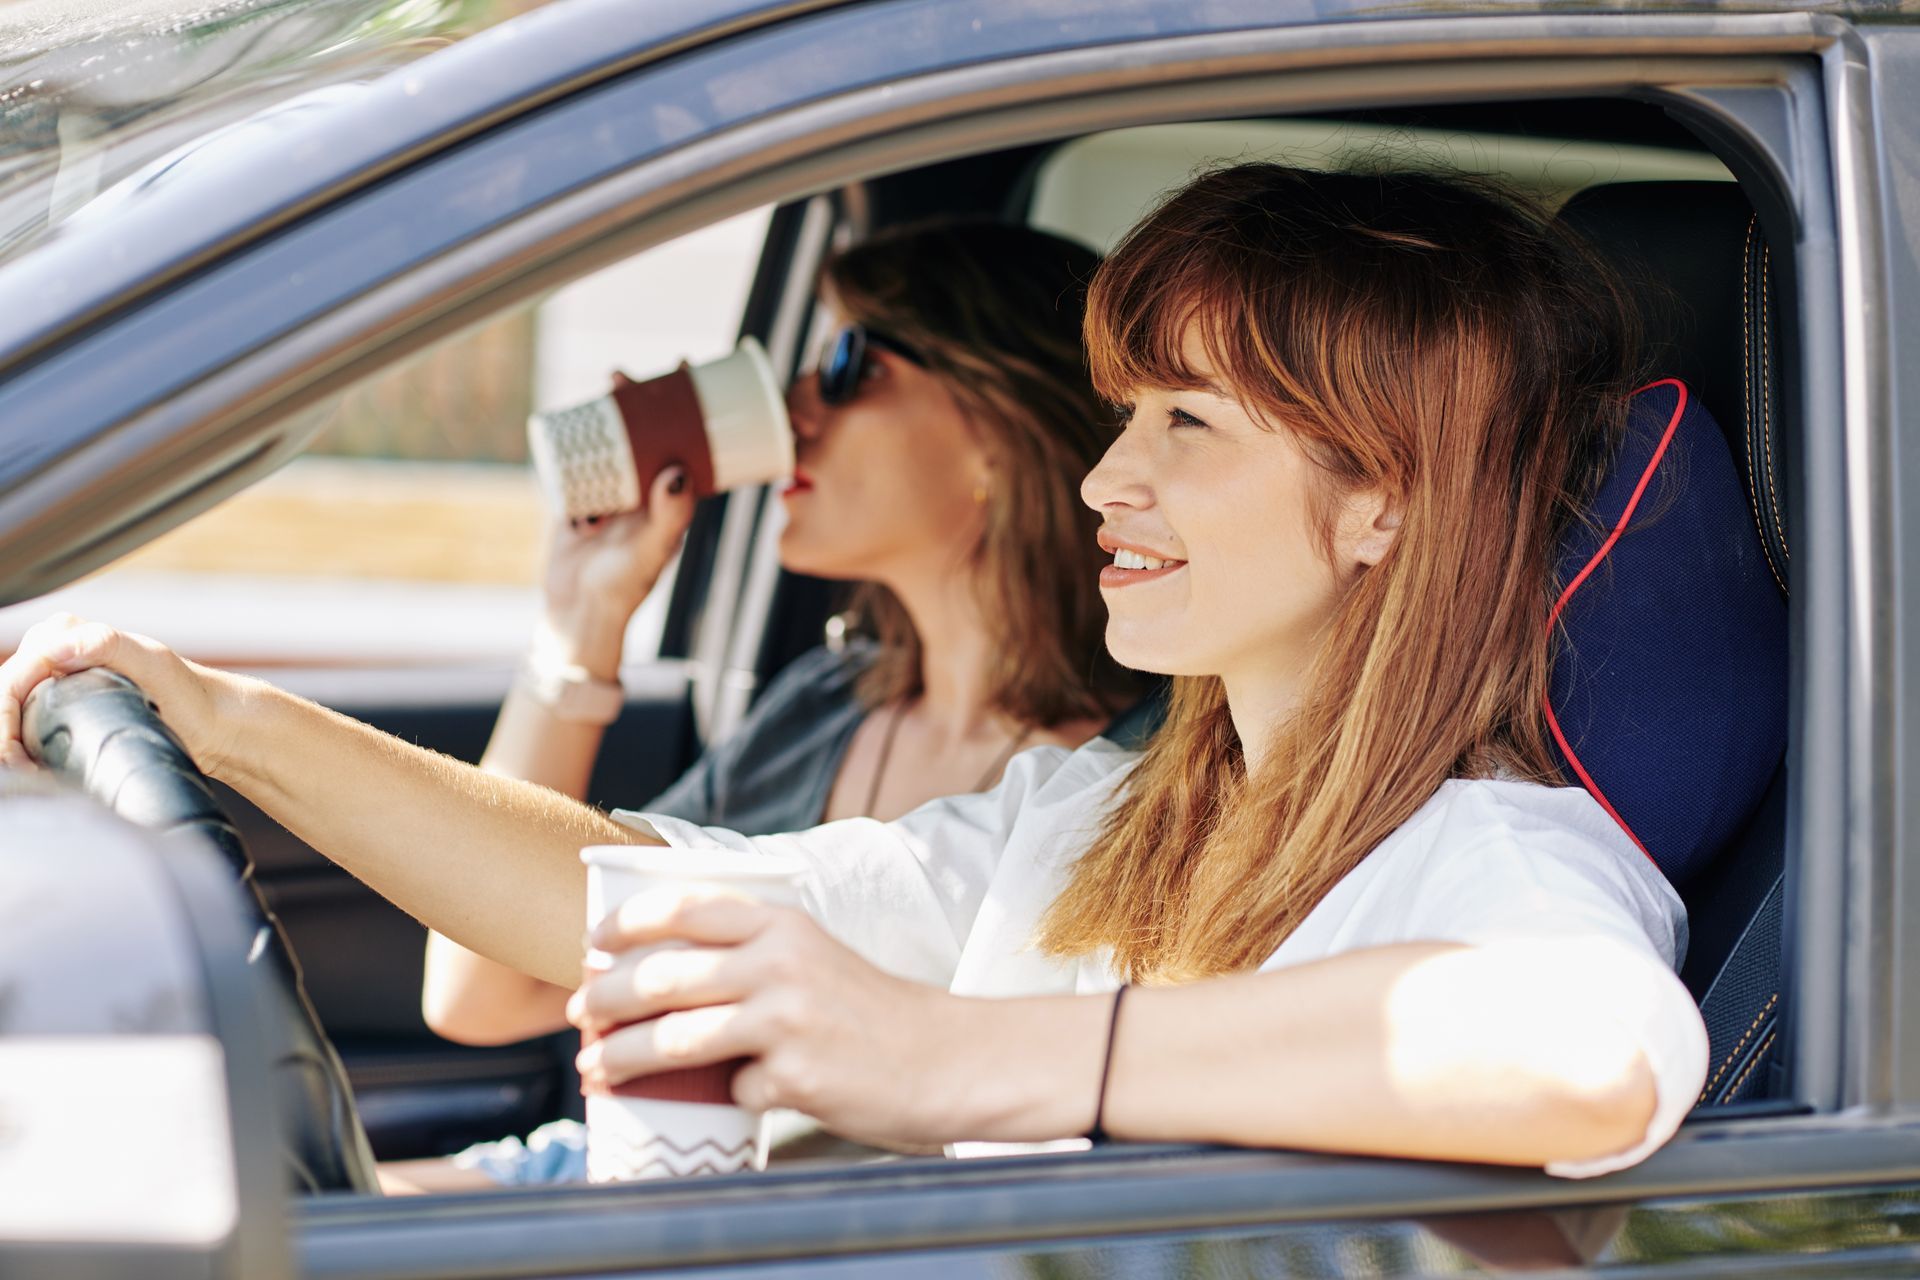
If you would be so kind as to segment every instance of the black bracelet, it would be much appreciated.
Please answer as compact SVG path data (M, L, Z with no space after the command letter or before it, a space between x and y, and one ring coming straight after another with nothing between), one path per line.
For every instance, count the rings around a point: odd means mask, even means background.
M1087 1135L1094 1145L1100 1145L1111 1141L1103 1125L1107 1088L1114 1055L1115 1032L1123 999L1131 985L1123 983L1115 992L1110 1011L1105 1050L1098 1088L1094 1121Z

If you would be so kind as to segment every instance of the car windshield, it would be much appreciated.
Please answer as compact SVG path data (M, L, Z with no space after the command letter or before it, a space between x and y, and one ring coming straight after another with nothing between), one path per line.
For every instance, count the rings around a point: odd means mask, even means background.
M542 6L548 0L0 0L0 258L3 262L38 244L67 217L145 166L234 121L325 86L367 79L506 19Z

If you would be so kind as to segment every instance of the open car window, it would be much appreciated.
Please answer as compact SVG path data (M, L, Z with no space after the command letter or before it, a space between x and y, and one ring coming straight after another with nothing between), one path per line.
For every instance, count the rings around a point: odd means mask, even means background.
M1163 193L1200 169L1246 159L1274 159L1329 168L1407 167L1449 172L1465 169L1533 198L1550 211L1561 210L1573 197L1610 186L1672 184L1677 192L1708 183L1738 197L1733 175L1719 158L1674 127L1664 139L1632 135L1623 140L1592 136L1604 132L1605 113L1595 111L1592 134L1561 136L1540 132L1502 134L1491 121L1472 131L1442 124L1332 119L1194 122L1112 131L1069 140L1028 157L1030 185L1012 184L1019 202L1006 211L1045 229L1107 247ZM784 1123L778 1130L787 1141L776 1149L776 1165L812 1168L873 1161L884 1153L838 1145L799 1125ZM931 172L888 174L837 195L844 211L879 204L876 192L920 182L937 189L941 177ZM775 624L817 634L820 618L791 616L791 601ZM591 392L595 369L589 359L582 370L582 394ZM775 556L774 540L762 538L756 554L764 558ZM1747 1070L1750 1060L1742 1059L1733 1074Z

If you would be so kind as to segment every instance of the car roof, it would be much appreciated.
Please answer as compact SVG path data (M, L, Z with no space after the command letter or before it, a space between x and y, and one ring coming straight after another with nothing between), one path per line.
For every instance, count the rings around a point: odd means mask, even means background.
M0 181L0 261L33 248L76 207L158 158L285 99L342 80L372 78L550 0L484 4L386 5L375 20L366 0L90 0L8 0L0 5Z
M168 114L174 147L74 212L31 250L0 264L0 297L34 298L32 307L8 307L0 318L0 370L100 314L104 310L208 260L234 244L259 237L345 190L376 180L430 149L440 149L485 129L489 123L647 60L663 57L723 33L841 2L828 0L546 0L515 18L444 45L463 29L454 24L400 27L406 41L367 39L355 58L317 48L285 54L294 71L276 78L242 57L181 93L146 103L148 114ZM171 66L197 56L187 31L173 42L129 40L121 52L155 43L162 51L147 54ZM271 9L319 18L349 6L366 15L366 0L308 0ZM0 113L0 135L22 129L30 115L24 97ZM87 38L41 57L72 62L100 37ZM444 46L408 60L406 44L430 37ZM343 37L334 21L304 31L305 38ZM156 83L170 84L185 72L147 72ZM6 170L0 162L0 211L6 206ZM246 0L227 9L250 10L263 0ZM423 8L440 11L473 7L442 4ZM0 221L0 255L8 241Z
M371 11L365 0L227 0L194 8L198 20L155 25L186 0L122 0L103 18L55 31L56 46L33 53L33 24L18 22L18 0L0 11L0 60L23 72L45 71L0 98L0 375L96 318L237 245L261 237L327 200L485 130L489 124L640 65L716 39L807 13L850 5L841 0L517 0L518 17L491 26L445 15L476 8L451 1L414 7L429 15L370 34L341 24ZM166 119L168 150L53 226L43 210L7 213L11 186L22 185L48 204L48 193L29 181L32 142L53 127L35 119L35 109L120 78L137 65L148 90L124 110L128 120ZM1063 43L1305 24L1407 15L1405 0L1217 0L1206 7L1144 0L1061 0L1048 10ZM1920 14L1920 0L1838 0L1812 5L1766 0L1677 0L1663 11L1747 12L1822 11L1882 16ZM1422 16L1630 11L1636 0L1596 0L1576 5L1469 0L1421 7ZM187 71L208 45L238 31L257 41L270 18L277 56L237 56L195 79ZM981 0L969 11L1012 15L1023 0ZM63 66L73 84L57 92L41 84ZM58 0L28 0L27 13L54 5ZM456 42L420 55L421 41L442 44Z

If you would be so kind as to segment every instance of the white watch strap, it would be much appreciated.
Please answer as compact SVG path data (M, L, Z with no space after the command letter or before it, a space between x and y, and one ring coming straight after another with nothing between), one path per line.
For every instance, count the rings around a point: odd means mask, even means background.
M545 660L530 654L521 667L517 682L526 693L558 719L579 723L605 725L617 719L625 704L625 690L619 682L600 679L579 665Z

